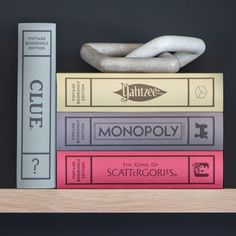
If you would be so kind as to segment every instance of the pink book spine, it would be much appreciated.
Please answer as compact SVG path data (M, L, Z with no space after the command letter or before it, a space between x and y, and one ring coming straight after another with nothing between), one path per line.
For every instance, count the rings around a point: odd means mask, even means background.
M149 189L154 188L158 189L187 188L223 188L223 151L132 151L57 151L57 188L100 189L113 189L117 188L132 189Z

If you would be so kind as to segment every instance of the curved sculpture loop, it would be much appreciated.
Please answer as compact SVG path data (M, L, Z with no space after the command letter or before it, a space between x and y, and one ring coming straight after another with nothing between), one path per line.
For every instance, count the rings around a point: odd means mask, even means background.
M130 43L86 43L81 48L81 56L86 62L100 71L105 72L178 72L180 68L191 62L204 53L206 47L204 41L198 38L183 36L160 36L144 44Z

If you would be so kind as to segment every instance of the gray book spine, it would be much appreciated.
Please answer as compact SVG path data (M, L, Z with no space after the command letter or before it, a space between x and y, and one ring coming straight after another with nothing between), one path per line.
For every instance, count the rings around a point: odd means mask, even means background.
M17 188L55 188L55 126L56 122L55 111L56 56L56 25L49 23L23 23L18 25L18 88L17 121Z
M223 150L223 113L57 113L57 150Z

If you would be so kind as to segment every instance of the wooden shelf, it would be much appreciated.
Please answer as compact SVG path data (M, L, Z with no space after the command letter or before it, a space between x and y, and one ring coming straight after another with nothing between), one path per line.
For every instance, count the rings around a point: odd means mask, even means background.
M26 212L31 213L42 212L49 213L64 212L91 213L96 212L101 213L138 212L236 212L236 189L210 190L56 190L14 189L0 189L0 212Z

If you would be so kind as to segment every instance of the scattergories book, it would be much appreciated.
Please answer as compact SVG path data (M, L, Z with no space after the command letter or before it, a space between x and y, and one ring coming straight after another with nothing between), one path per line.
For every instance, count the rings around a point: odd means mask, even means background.
M223 188L223 155L222 151L57 151L57 188L100 188L104 189L117 188L206 188Z

